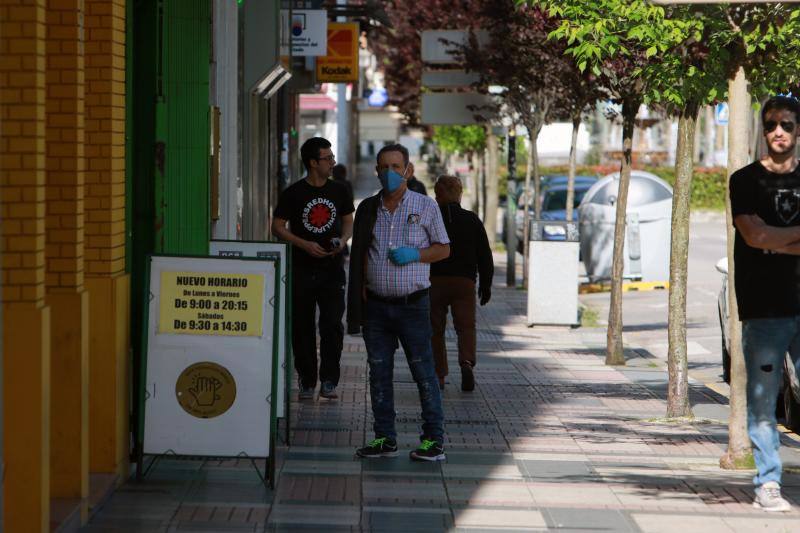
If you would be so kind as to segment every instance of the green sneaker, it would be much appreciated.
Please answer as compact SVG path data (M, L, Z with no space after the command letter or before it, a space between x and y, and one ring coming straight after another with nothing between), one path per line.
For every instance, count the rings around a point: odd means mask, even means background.
M390 457L396 457L398 454L398 448L395 441L385 437L381 437L373 440L365 446L356 450L356 456L363 458Z
M412 460L423 461L430 461L432 462L445 460L446 458L442 445L434 440L424 439L418 449L410 451L410 457Z

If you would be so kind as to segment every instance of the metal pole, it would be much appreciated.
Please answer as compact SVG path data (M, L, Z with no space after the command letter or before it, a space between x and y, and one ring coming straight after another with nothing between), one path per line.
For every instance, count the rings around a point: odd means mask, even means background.
M508 133L508 151L507 164L508 168L507 191L506 224L506 241L507 259L506 282L508 287L516 287L516 269L515 265L516 253L516 230L515 226L516 214L517 189L516 184L516 135L513 124Z

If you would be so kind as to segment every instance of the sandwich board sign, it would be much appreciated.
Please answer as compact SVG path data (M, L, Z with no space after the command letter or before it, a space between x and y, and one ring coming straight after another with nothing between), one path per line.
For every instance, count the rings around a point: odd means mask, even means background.
M289 425L288 420L289 413L288 404L291 387L292 372L291 353L291 247L288 243L221 240L212 240L209 244L209 252L210 256L231 257L268 258L277 253L280 259L279 274L279 298L280 302L277 334L278 340L278 368L282 375L278 376L276 399L277 418L286 418L286 437L288 442Z
M160 456L168 453L190 456L269 458L274 468L273 452L276 423L276 402L272 401L277 379L277 334L279 295L279 260L266 260L173 256L150 256L148 262L145 355L142 359L144 388L140 393L144 416L139 431L142 454Z

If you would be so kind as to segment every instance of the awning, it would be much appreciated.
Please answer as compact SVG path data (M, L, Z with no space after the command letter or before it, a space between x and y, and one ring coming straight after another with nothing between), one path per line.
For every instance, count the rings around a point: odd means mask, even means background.
M336 103L330 96L323 94L300 94L300 110L317 111L334 111L338 108Z

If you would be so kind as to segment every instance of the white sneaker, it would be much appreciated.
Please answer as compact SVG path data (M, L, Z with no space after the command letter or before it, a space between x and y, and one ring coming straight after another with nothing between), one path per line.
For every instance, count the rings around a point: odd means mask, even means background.
M775 482L767 482L760 487L755 489L756 496L753 505L756 508L769 512L787 512L791 511L791 506L789 502L781 496L781 492L780 485Z

